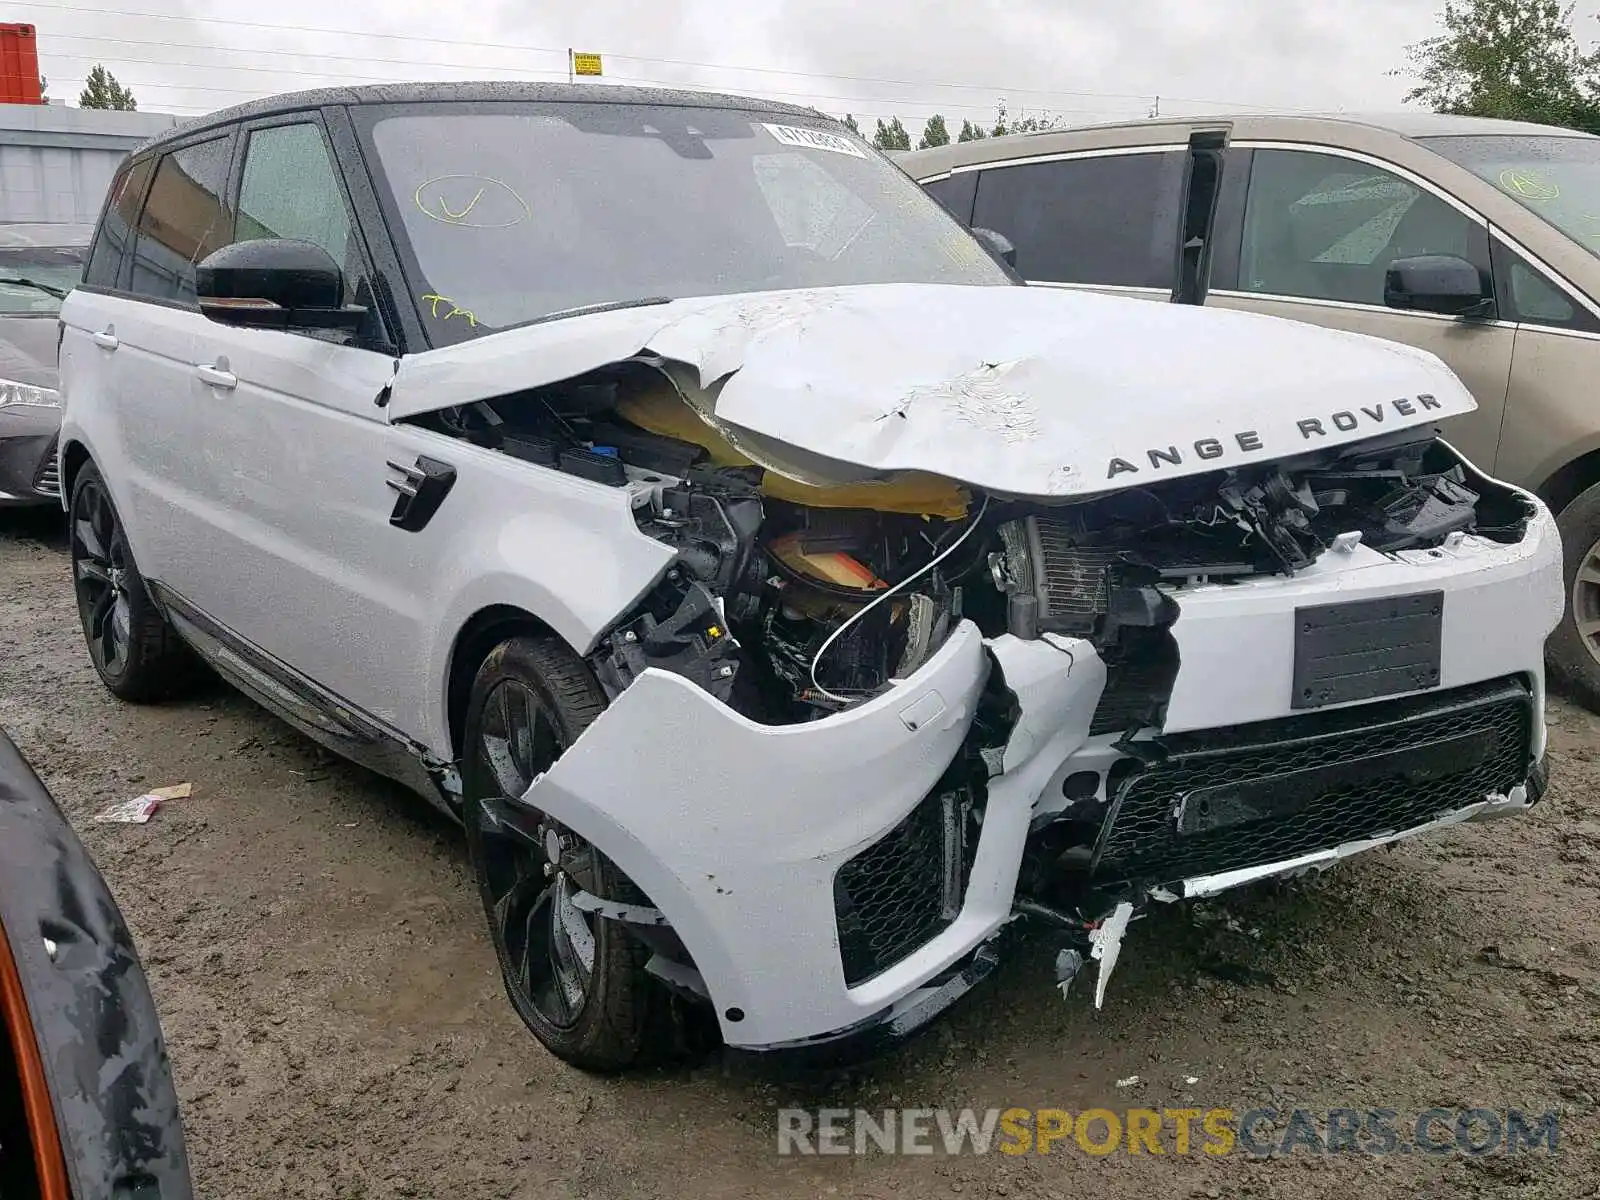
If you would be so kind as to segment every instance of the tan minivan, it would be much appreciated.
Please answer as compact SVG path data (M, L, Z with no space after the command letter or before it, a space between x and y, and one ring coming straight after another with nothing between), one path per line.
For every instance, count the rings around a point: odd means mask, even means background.
M1548 644L1552 663L1592 704L1600 707L1600 137L1537 125L1418 113L1364 117L1245 116L1151 120L975 141L895 156L897 162L962 221L1010 240L1019 272L1032 283L1250 310L1410 343L1438 354L1474 392L1479 409L1444 423L1444 434L1485 470L1537 492L1557 512L1566 550L1569 613Z

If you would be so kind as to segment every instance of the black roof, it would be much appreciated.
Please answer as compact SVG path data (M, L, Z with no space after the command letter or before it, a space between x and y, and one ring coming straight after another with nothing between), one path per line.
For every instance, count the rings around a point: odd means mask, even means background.
M231 122L329 106L488 101L670 106L728 109L815 119L822 115L814 109L762 99L710 92L586 83L545 83L502 81L476 82L407 82L309 90L285 93L228 107L184 122L145 142L146 146L159 145Z

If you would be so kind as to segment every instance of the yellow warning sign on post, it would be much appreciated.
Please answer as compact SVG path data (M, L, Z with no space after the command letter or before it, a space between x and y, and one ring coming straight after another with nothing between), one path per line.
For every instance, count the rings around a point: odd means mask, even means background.
M602 59L599 53L576 52L572 51L572 71L577 76L599 76L603 75L602 66Z

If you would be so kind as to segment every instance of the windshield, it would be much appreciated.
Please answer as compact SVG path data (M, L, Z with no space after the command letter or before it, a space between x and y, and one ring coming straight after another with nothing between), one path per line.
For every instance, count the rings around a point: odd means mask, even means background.
M0 249L0 316L29 315L53 316L59 312L61 300L38 288L7 281L29 280L65 294L81 282L84 250L78 247L52 248L30 247L14 249Z
M1600 254L1600 138L1561 136L1443 136L1423 140L1430 149L1473 172L1593 253Z
M963 228L906 176L858 140L832 126L721 109L635 105L455 103L362 113L402 238L409 281L435 341L453 341L585 306L819 286L908 282L1007 285L1011 279Z

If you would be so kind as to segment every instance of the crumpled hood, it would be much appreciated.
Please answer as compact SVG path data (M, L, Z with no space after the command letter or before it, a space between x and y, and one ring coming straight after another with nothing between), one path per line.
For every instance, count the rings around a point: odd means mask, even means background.
M556 382L638 354L658 356L704 394L689 400L752 450L766 440L806 455L807 471L844 481L875 472L914 470L943 475L1004 496L1077 495L1283 457L1441 420L1476 408L1469 392L1437 357L1413 347L1263 316L1044 288L895 284L716 297L556 319L402 359L387 409L391 420Z

